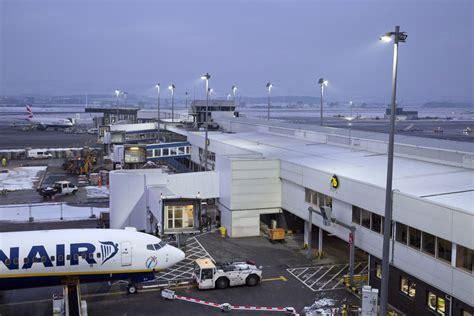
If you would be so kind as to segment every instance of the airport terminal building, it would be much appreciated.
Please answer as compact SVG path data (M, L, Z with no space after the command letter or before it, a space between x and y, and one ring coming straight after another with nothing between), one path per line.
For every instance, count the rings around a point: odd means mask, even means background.
M355 234L350 237L348 228L335 224L325 227L321 216L312 216L312 225L347 242L351 239L356 247L369 254L369 284L380 289L387 153L387 135L383 134L255 120L244 118L215 118L224 131L209 132L209 159L207 169L213 172L201 184L201 188L210 185L212 189L200 190L198 185L193 187L193 195L199 190L216 200L222 224L230 237L256 236L260 234L260 219L268 214L291 214L306 222L304 230L308 230L309 207L327 206L331 208L333 217L343 224L355 227ZM393 189L393 225L391 242L389 303L402 312L419 315L474 315L474 285L474 144L412 137L396 137ZM203 164L204 131L190 131L179 127L167 126L167 130L185 136L191 147L190 159L196 170ZM124 226L132 214L122 209L119 216L114 215L114 206L124 203L127 181L114 181L111 176L111 226ZM137 181L146 188L146 181L162 185L176 180L142 180L143 175L137 175ZM142 229L147 229L146 210L135 212L133 216L143 216ZM196 173L180 174L185 184ZM337 187L330 185L334 175L338 181ZM177 189L182 190L182 185L172 184ZM146 199L146 193L136 195ZM114 217L123 219L114 222Z

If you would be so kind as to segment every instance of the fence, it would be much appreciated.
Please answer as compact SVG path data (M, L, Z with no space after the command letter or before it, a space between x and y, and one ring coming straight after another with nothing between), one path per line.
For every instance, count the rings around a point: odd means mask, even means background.
M101 212L108 212L109 208L88 207L72 206L65 203L42 203L40 204L30 204L4 205L0 206L0 221L24 222L43 221L80 220L99 217Z

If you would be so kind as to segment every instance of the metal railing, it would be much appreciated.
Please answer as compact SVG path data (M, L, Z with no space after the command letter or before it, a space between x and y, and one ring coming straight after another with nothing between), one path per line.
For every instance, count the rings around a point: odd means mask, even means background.
M101 212L107 212L108 208L72 206L62 202L63 203L50 203L28 204L6 205L0 205L0 221L21 222L62 221L63 220L67 221L72 220L77 220L90 219L99 217Z

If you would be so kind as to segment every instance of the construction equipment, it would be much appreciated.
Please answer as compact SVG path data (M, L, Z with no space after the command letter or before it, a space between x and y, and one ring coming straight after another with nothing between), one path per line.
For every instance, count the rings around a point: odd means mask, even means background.
M97 162L97 150L86 148L81 151L81 156L73 158L67 158L63 165L64 170L71 174L76 174L78 175L87 174L91 171L93 167Z
M236 262L217 264L209 258L195 260L195 267L193 277L197 284L199 289L211 289L215 288L222 289L232 286L245 285L250 286L254 286L260 283L262 276L262 267L257 267L254 262L250 261L244 262Z

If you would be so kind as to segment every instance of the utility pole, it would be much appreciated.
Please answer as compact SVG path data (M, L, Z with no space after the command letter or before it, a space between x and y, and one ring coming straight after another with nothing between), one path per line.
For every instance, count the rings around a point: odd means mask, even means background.
M393 60L392 83L391 112L390 119L390 128L388 148L388 162L387 167L385 207L384 228L383 244L382 265L381 293L380 302L380 315L387 315L389 277L390 234L392 219L392 209L393 205L392 194L392 186L394 151L394 138L395 130L396 108L397 66L398 68L398 42L405 42L407 36L405 32L400 32L400 26L395 26L395 32L388 32L380 39L387 42L391 41L393 36L394 44Z
M328 83L326 79L325 81L324 78L320 78L318 82L320 85L320 126L323 126L323 102L324 86L327 86Z
M206 90L206 94L205 121L205 134L204 155L204 166L203 168L205 172L207 170L208 160L208 145L209 141L208 136L208 126L209 96L210 91L209 84L209 80L211 76L209 73L204 74L206 75L201 76L201 79L205 80L206 85L205 86Z
M266 84L266 86L268 90L268 103L267 116L267 120L270 120L270 115L271 99L271 90L273 86L270 81Z
M158 110L157 117L157 124L158 138L158 142L160 142L160 83L156 84L155 88L157 88L157 112Z

